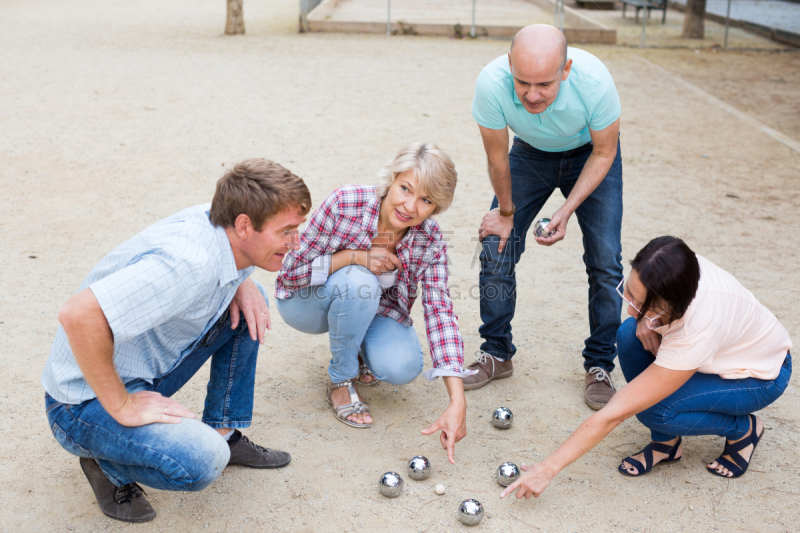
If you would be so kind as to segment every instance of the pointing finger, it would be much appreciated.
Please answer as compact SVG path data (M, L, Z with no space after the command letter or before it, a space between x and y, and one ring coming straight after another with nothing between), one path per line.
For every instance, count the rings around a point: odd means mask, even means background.
M435 423L436 424L434 424L427 428L422 430L421 433L425 435L429 435L440 429L439 425Z
M504 498L509 494L513 492L517 489L521 482L519 479L513 483L504 490L501 493L500 498Z
M455 464L454 454L455 440L454 438L448 438L447 441L447 447L446 445L448 459L451 464ZM441 433L444 435L444 432Z

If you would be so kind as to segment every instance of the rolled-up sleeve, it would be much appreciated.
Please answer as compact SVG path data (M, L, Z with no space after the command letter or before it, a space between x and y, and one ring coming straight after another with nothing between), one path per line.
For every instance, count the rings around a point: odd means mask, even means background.
M311 264L311 276L309 285L315 286L324 284L329 276L332 254L327 254L316 257Z
M329 270L331 257L328 246L335 229L339 211L338 206L339 192L338 190L329 195L326 199L314 213L300 238L299 249L289 252L275 284L289 290L294 290L311 285L320 285L326 282Z

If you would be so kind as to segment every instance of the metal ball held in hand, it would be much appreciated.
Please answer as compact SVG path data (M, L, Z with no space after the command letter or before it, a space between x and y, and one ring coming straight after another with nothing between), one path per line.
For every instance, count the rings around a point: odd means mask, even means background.
M379 484L379 490L384 496L392 498L401 494L403 487L403 480L401 476L394 472L386 472L381 477Z
M459 518L462 523L469 526L480 523L484 515L484 510L481 503L474 499L466 499L459 505L458 512Z
M555 233L555 229L551 230L547 227L552 220L548 218L542 218L537 221L534 226L534 233L536 237L549 237Z
M498 407L494 412L492 416L492 423L496 428L503 429L509 428L511 426L513 419L513 414L508 408L504 407Z
M499 484L507 487L517 480L520 476L520 469L514 464L509 462L505 462L498 467L496 477Z
M410 478L417 481L426 479L431 475L431 465L429 461L425 456L418 455L411 458L408 464L407 472Z

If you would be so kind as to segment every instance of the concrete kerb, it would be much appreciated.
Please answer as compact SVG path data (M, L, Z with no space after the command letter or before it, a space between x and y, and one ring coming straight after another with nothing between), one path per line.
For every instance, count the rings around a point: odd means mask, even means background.
M386 20L364 21L330 20L330 16L341 0L323 0L307 17L309 31L318 32L335 32L386 33ZM616 30L598 22L564 5L565 35L571 43L616 44L617 34ZM469 33L469 27L460 24L393 21L391 25L391 33L397 35L416 35L466 37ZM476 25L476 36L510 38L524 26L490 25ZM527 0L545 10L555 10L555 0Z

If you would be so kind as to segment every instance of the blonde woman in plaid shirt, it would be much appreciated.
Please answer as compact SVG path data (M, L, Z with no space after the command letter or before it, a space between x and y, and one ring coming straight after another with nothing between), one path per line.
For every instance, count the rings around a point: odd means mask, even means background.
M409 383L423 372L423 358L420 343L409 315L421 287L426 329L434 368L425 373L427 379L443 378L450 398L450 405L434 424L422 431L426 435L441 430L440 440L452 463L454 445L466 435L466 407L462 379L466 374L463 367L463 344L447 285L448 268L446 246L438 225L432 216L447 209L451 204L458 177L451 158L434 145L415 142L404 147L382 171L379 186L351 185L336 189L318 208L301 236L299 248L288 255L276 282L276 297L278 309L285 322L297 330L311 334L329 333L331 354L327 396L339 421L356 428L370 428L373 422L367 402L358 394L357 385L375 385L379 380L398 385Z

